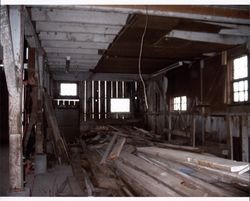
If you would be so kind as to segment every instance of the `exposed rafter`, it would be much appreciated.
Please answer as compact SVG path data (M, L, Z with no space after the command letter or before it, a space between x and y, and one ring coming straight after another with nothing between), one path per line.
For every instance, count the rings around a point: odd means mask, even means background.
M71 41L90 42L94 42L111 43L115 37L117 35L113 34L98 34L80 33L71 33L53 32L40 32L39 34L39 38L42 40L62 40L67 41L65 40Z
M250 27L244 29L243 28L235 29L221 29L219 33L223 35L228 35L243 36L248 36L249 38L250 34Z
M114 25L119 25L121 26L125 24L127 19L127 14L118 13L95 12L89 11L85 11L83 12L79 10L57 9L35 8L31 8L32 19L36 21L67 22L76 22L89 24Z
M66 49L60 48L44 48L47 53L66 53L79 54L94 55L98 55L98 50L96 49L84 49L68 48L64 48Z
M235 45L242 44L246 42L247 42L247 37L223 36L218 34L199 32L195 32L176 30L172 30L170 33L165 36L167 40L167 38L175 38L187 40L195 41L212 43L216 43L230 45Z
M76 59L83 60L81 59L93 60L91 59L95 60L99 60L101 57L101 55L99 55L95 54L97 55L92 54L94 55L85 54L87 55L83 54L67 53L51 53L47 55L47 58L50 59L66 59L67 56L70 56L71 59Z
M66 41L42 41L42 45L43 47L62 48L71 48L88 49L107 49L109 44L109 43L86 42L82 42Z
M36 30L39 32L45 31L64 32L84 33L99 34L116 34L121 30L122 26L101 25L96 24L92 24L72 23L67 23L49 22L37 22L36 25Z
M194 5L196 6L190 5L132 5L105 5L103 6L45 6L51 8L66 9L64 8L75 10L86 10L108 12L116 12L128 14L134 14L139 13L144 14L148 13L150 15L162 16L188 19L199 20L209 22L218 22L227 23L234 24L232 23L250 25L249 15L249 11L245 10L232 8L206 6Z
M44 52L43 48L42 48L39 40L34 27L31 20L30 16L26 8L24 8L24 17L25 15L24 20L25 21L24 23L25 29L24 27L25 33L25 37L30 47L35 48L37 48L40 54L44 54Z

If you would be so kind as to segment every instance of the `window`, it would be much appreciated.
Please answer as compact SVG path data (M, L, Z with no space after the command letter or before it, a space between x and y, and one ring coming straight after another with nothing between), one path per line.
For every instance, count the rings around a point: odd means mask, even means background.
M185 96L181 96L179 97L174 97L173 102L173 110L176 111L186 111L187 109L187 97Z
M114 113L126 113L130 112L130 99L126 98L111 98L111 112Z
M243 102L248 101L248 59L246 55L239 58L233 60L233 101L236 102Z
M60 86L60 95L63 96L77 96L77 84L75 83L61 83Z

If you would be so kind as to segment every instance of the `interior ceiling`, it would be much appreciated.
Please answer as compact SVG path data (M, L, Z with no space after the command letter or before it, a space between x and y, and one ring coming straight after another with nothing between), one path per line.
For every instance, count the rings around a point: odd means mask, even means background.
M219 52L232 47L227 45L192 41L174 38L166 39L165 36L167 34L172 30L199 31L209 33L218 33L222 27L221 26L206 24L201 22L197 22L189 20L154 16L148 16L148 24L144 41L142 61L142 73L149 74L147 73L152 73L179 61L186 60L194 60L203 58L203 53ZM128 25L124 27L124 28L100 61L96 68L96 72L110 72L114 73L118 72L127 73L138 73L138 61L141 39L146 21L146 15L135 15Z
M85 9L48 8L44 7L30 7L31 17L42 46L46 53L49 67L52 72L65 71L66 61L67 56L71 57L69 71L90 71L108 73L138 73L138 65L140 45L141 39L146 21L146 15L138 14L130 15L117 12L108 12L96 11ZM220 24L208 23L186 19L182 19L149 15L147 28L143 46L142 63L142 74L149 74L159 70L178 61L189 60L189 61L198 60L205 57L203 54L208 53L220 52L224 50L232 48L236 44L223 44L190 40L176 37L166 37L166 35L171 33L173 30L178 31L201 32L211 34L218 34L222 28L227 28Z

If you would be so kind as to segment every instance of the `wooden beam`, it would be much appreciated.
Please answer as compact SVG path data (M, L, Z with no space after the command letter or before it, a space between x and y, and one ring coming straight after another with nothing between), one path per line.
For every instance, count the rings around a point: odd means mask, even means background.
M72 23L66 23L48 22L37 22L36 25L36 30L42 32L40 31L44 31L67 32L81 33L100 34L116 34L121 30L122 26L101 25L93 24Z
M23 58L24 31L23 7L19 6L1 6L0 15L0 22L1 44L3 48L4 67L6 78L9 95L9 169L9 186L12 192L14 189L19 191L23 189L23 179L22 146L22 122L21 124L22 116L22 80Z
M185 31L177 30L173 30L165 36L167 40L167 38L176 38L181 39L194 41L211 43L215 43L229 45L235 45L242 44L246 43L248 39L247 37L235 36L224 36L217 34L211 33L197 32Z
M95 54L97 55L92 54L94 55L77 54L69 53L51 53L47 55L48 60L57 58L58 59L66 59L67 56L70 56L71 59L82 59L95 60L99 60L101 57L101 55Z
M86 49L107 49L109 45L109 43L105 43L91 42L84 42L66 41L55 41L49 40L47 41L42 41L42 45L43 47L58 48L69 48Z
M24 22L25 29L24 27L25 33L25 37L29 45L29 47L33 48L37 48L39 52L39 54L44 54L44 52L43 48L42 48L36 32L30 17L30 15L26 8L24 8L25 24Z
M93 55L98 55L98 49L85 49L69 48L52 48L46 47L44 48L46 53L48 54L49 53L62 53L77 54Z
M70 41L89 42L94 42L101 43L99 42L106 43L111 43L114 39L116 35L114 34L98 34L80 33L72 33L54 32L40 32L39 34L39 38L42 40L51 40L55 41L59 40L66 41Z
M75 63L86 63L93 64L97 64L97 63L99 59L82 59L70 58L70 64ZM63 63L64 66L66 63L66 57L64 58L55 58L49 57L48 60L48 62L56 62Z
M250 37L250 27L245 27L247 28L242 29L244 28L234 29L221 29L219 32L219 34L223 35L227 35L242 36L246 36Z
M97 5L93 6L45 6L51 8L61 8L66 9L64 8L75 10L90 10L95 11L118 12L131 14L135 14L137 13L142 14L146 14L160 16L179 18L199 20L209 22L214 22L244 24L250 24L249 19L249 12L246 8L245 10L232 8L228 7L218 6L217 7L213 6L191 5L104 5L102 6Z
M57 9L35 8L31 8L31 10L32 20L37 21L42 21L63 22L75 22L91 24L112 25L117 25L121 26L125 24L127 19L128 14L109 12L110 13L95 11L83 11L77 10L61 9Z
M62 72L56 71L58 72L53 72L53 78L56 80L72 81L75 80L86 80L91 76L89 75L93 75L91 79L94 80L99 81L97 80L106 81L136 81L140 80L139 75L137 74L122 74L104 73L96 73L94 74L90 72L84 72L80 73L75 72L70 72L67 74L64 73L66 72ZM149 78L149 76L144 74L143 77L145 78ZM76 76L76 73L77 73L78 76Z

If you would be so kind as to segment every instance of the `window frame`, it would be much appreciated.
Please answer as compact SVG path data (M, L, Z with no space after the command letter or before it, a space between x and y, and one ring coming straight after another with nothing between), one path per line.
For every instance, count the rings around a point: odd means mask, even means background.
M172 112L187 112L188 110L188 97L186 95L183 95L179 96L173 96L171 100L171 105L170 107ZM176 110L175 108L175 104L174 100L177 98L180 98L180 100L179 104L180 110ZM186 104L185 102L186 107L184 111L182 108L182 104L183 106L182 101L182 97L186 97Z
M232 104L237 105L248 103L250 102L249 97L250 93L249 88L250 83L249 82L249 77L250 79L249 72L250 74L249 69L249 55L247 54L240 54L242 55L232 58L231 62L232 60L231 80L231 84L230 82L231 88L231 100ZM245 57L243 56L247 56L247 76L243 78L240 78L234 79L234 60L238 59L242 57ZM234 91L234 83L238 83L242 81L247 81L248 83L248 90L247 88L248 99L243 101L235 101L234 96L235 92L242 92L240 91ZM243 90L244 93L247 90Z

